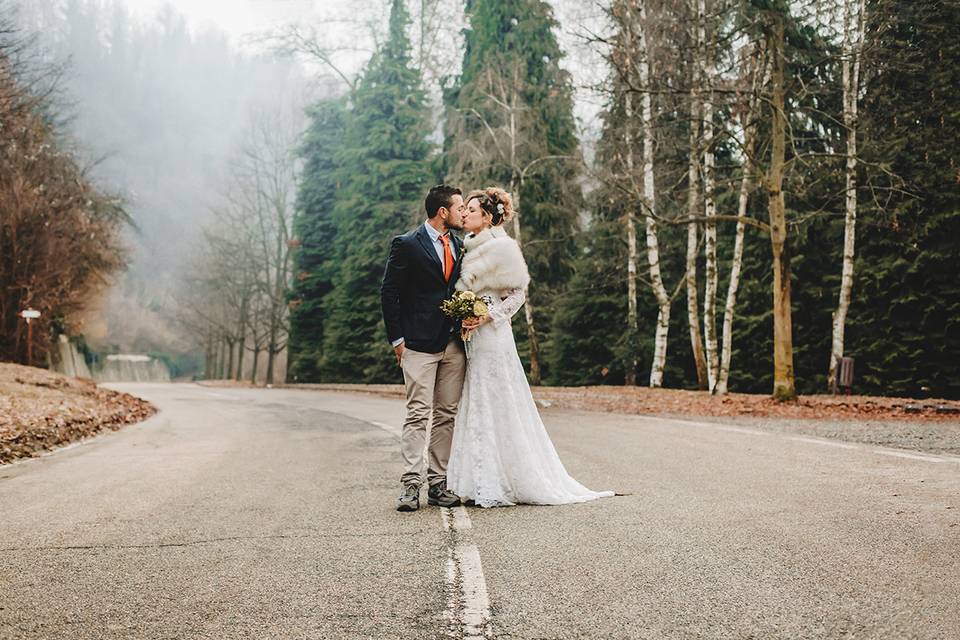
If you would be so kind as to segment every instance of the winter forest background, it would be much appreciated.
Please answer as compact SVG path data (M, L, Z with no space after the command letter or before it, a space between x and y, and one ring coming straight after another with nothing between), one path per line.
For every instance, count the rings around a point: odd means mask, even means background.
M379 283L390 239L422 221L422 196L441 180L469 189L497 183L513 193L520 212L509 230L521 243L533 277L526 308L513 323L531 382L558 385L631 384L792 395L827 391L838 356L855 357L857 392L960 398L960 171L954 157L960 130L960 1L852 0L466 0L395 0L310 14L296 22L268 24L239 43L213 28L192 28L169 6L147 20L130 15L121 2L98 0L0 2L0 358L23 361L27 343L19 309L40 308L41 352L61 334L70 335L92 360L111 352L151 353L166 360L177 375L274 381L398 382L400 378L379 317Z

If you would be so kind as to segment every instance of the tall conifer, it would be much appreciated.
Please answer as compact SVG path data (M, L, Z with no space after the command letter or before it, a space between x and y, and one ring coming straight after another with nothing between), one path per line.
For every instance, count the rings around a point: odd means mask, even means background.
M297 211L294 223L294 234L299 245L296 250L291 302L288 377L299 382L319 381L324 333L324 298L333 290L333 281L337 268L336 253L338 245L333 217L333 212L337 190L337 155L342 144L345 115L343 100L330 100L318 103L309 110L310 125L298 152L304 163L297 195Z
M469 20L462 72L444 98L449 109L446 163L450 179L469 187L482 187L492 183L511 189L519 200L519 226L522 231L521 241L532 279L528 309L535 309L533 333L522 319L515 323L522 350L531 361L531 380L539 382L537 343L544 352L549 351L549 324L552 317L552 304L571 276L578 216L582 198L577 178L579 153L573 114L573 92L571 78L559 65L562 54L553 30L557 27L550 5L541 0L467 0L466 11ZM491 130L499 143L491 140Z
M863 148L871 167L866 173L879 207L868 205L873 198L863 198L866 211L858 236L859 251L845 353L857 359L858 388L878 393L915 395L925 393L960 398L960 252L957 247L960 236L960 165L955 157L960 141L960 39L960 2L910 2L878 0L867 5L872 23L867 31L872 37L865 62L876 74L869 79L864 111ZM903 181L890 184L889 173Z
M387 41L374 55L354 92L337 173L338 191L333 213L337 246L334 290L324 301L325 321L320 373L323 379L358 382L396 381L398 375L380 315L379 286L391 236L408 230L413 221L422 219L422 200L430 179L429 110L419 71L411 66L410 42L406 32L410 17L402 0L393 0Z

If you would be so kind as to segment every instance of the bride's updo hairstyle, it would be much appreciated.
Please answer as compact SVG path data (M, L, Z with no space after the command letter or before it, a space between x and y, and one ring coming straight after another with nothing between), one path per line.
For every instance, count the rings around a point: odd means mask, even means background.
M493 226L499 226L504 222L512 219L514 213L510 194L503 189L498 187L488 187L481 190L476 190L469 193L466 200L468 202L474 199L477 199L482 209L492 217L491 222Z

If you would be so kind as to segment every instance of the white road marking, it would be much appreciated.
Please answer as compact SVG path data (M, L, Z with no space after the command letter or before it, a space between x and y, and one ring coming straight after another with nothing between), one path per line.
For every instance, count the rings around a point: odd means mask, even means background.
M724 431L742 433L752 435L757 435L768 436L771 434L769 432L761 431L750 429L737 427L727 426L721 426L713 425L714 428Z
M872 452L890 456L935 463L950 462L960 464L960 457L948 455L925 455L880 448L874 445L850 443L843 443L831 440L812 437L792 436L782 433L747 427L741 427L719 423L641 415L636 415L635 419L643 420L662 425L672 423L692 426L742 434L764 436L768 437L772 435L791 440L824 446ZM390 433L395 437L401 437L401 428L340 411L340 413L372 424Z
M462 625L458 619L459 599L460 595L456 586L458 578L458 573L456 560L452 548L448 549L448 557L446 562L447 602L447 609L445 613L449 631L447 635L453 637L453 631Z
M446 564L446 576L449 595L447 617L455 637L461 637L467 640L488 640L493 638L489 597L478 548L474 545L462 541L462 532L472 529L472 523L466 510L462 505L454 508L440 508L444 530L451 533L451 546Z
M372 424L386 431L399 438L401 435L401 428L378 421L368 421Z
M874 452L878 454L896 457L939 463L946 462L946 459L909 453L896 451L882 450L874 450Z
M960 457L947 455L926 455L881 448L873 445L865 444L843 443L831 440L812 437L792 436L770 431L726 425L721 423L703 422L672 418L659 418L652 416L635 416L638 418L661 423L666 422L683 424L725 431L764 436L776 435L790 440L847 449L866 451L883 455L936 463L953 462L960 464Z
M670 423L694 426L704 428L741 433L752 435L768 436L772 434L764 430L726 425L722 423L704 422L675 418L663 418L652 416L639 415L633 417L652 422L656 424Z
M453 521L453 528L460 531L472 528L472 522L464 506L457 506L452 509Z
M788 437L789 440L815 444L834 447L846 449L858 449L862 447L856 446L858 445L842 443L834 441L809 437L796 436L794 437Z
M483 639L492 637L492 631L490 621L490 604L478 549L475 545L460 545L454 550L454 554L459 572L462 592L463 608L460 615L463 626L463 639Z
M211 396L222 398L235 399L235 396L231 396L231 395L218 392L210 391L206 389L203 389L204 393Z

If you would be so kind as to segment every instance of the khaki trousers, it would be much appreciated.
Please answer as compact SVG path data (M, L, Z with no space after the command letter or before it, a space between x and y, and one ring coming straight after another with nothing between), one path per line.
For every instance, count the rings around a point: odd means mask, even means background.
M429 435L427 481L431 487L445 482L447 465L449 460L454 424L464 381L466 358L461 343L452 339L444 351L439 353L424 353L405 348L401 357L401 366L405 382L407 402L407 415L401 433L401 451L405 467L401 480L403 484L421 484L424 470L424 448L426 443L428 426L432 420Z

